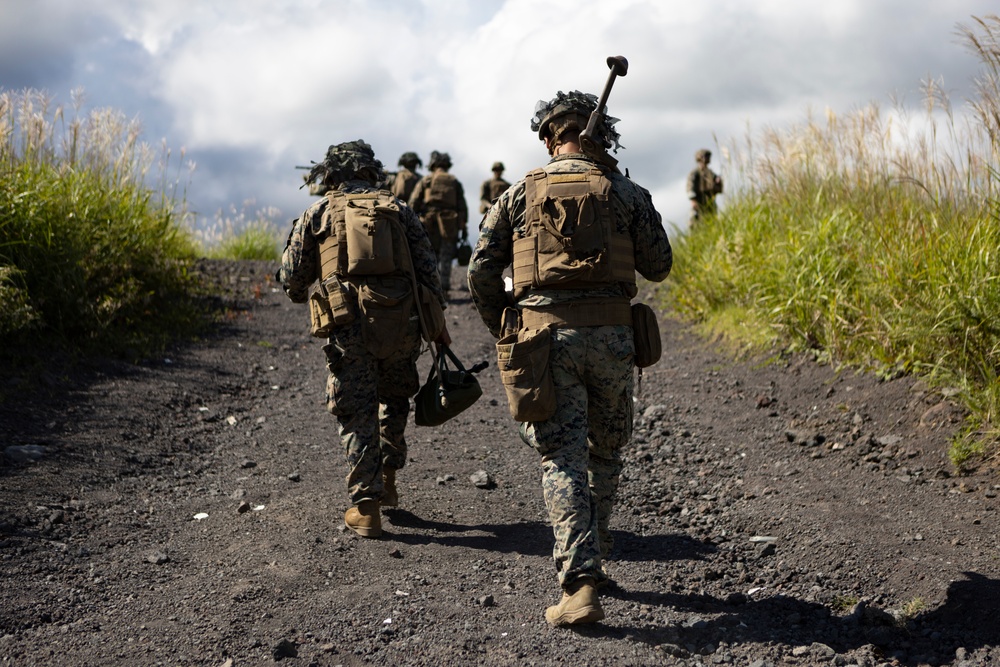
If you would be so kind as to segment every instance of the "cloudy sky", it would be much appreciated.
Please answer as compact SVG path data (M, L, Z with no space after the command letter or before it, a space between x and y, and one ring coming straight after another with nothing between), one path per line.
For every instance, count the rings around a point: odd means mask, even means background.
M416 151L426 162L431 149L449 152L474 212L480 184L495 159L504 161L511 181L548 159L528 125L537 101L563 89L599 93L607 78L606 56L623 54L631 64L627 76L617 81L608 105L626 146L617 156L635 180L649 189L667 224L683 225L688 217L683 185L697 148L725 144L754 128L801 120L808 109L844 111L897 96L919 107L921 80L939 78L958 108L970 95L980 65L957 34L957 27L998 10L996 0L704 0L695 3L673 0L205 0L0 0L0 88L43 89L68 108L73 89L84 88L88 108L114 107L141 121L146 142L166 145L195 165L186 191L189 208L210 221L217 211L277 208L282 227L311 202L294 166L321 159L328 145L363 137L388 168L394 168L402 151Z

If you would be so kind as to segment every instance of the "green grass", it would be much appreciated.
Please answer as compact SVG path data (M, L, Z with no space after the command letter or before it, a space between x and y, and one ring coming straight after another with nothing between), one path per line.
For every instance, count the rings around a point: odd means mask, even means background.
M139 123L110 108L83 112L81 93L74 92L74 109L69 113L40 91L0 92L0 359L26 367L45 364L46 350L57 349L72 356L91 351L137 359L160 350L172 340L197 333L210 319L196 298L203 288L189 270L195 257L234 259L278 260L279 232L271 221L277 211L260 211L252 218L243 213L229 219L218 214L214 225L200 231L186 208L181 173L170 173L171 155L165 145L156 151L142 141Z
M913 119L902 107L886 111L873 104L841 116L829 112L820 120L810 114L802 123L779 130L767 128L721 150L729 168L730 192L719 215L677 239L670 294L673 307L706 330L741 349L760 350L775 347L809 351L822 360L864 368L889 376L910 372L927 378L933 386L954 388L971 413L968 424L951 449L952 461L961 468L997 453L1000 400L1000 200L1000 47L1000 20L993 17L966 32L972 50L983 62L984 74L970 118L958 119L935 83L927 83L925 115Z
M139 353L162 346L176 328L189 326L198 318L186 296L194 285L186 264L198 251L184 220L184 209L168 186L155 190L147 185L147 176L158 160L167 160L139 141L139 126L112 110L100 110L68 119L42 92L15 93L0 91L0 297L0 333L5 349L21 344L47 341L75 349L99 348L114 353Z
M284 240L274 220L279 212L273 209L258 210L250 217L245 209L238 212L232 211L230 216L217 215L213 224L195 233L203 255L218 259L279 261L280 257L279 243Z

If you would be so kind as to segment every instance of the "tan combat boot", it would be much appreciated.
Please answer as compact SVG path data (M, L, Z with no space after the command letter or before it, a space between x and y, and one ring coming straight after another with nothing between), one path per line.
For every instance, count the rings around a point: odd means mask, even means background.
M599 601L594 578L590 577L581 577L570 584L564 591L561 601L556 605L547 608L545 616L548 623L555 626L598 622L606 617Z
M377 538L381 536L381 519L379 511L379 502L372 500L366 500L347 510L344 517L346 526L363 537Z
M396 470L384 467L383 470L384 492L380 505L384 507L397 507L399 503L399 499L395 480Z

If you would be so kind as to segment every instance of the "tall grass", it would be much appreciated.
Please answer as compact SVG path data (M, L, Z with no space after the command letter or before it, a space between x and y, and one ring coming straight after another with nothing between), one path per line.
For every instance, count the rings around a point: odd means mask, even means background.
M765 128L722 150L735 186L721 214L679 239L672 294L677 309L706 327L746 346L775 344L810 350L829 360L890 374L908 372L926 376L932 383L955 388L972 413L965 434L954 443L951 453L956 466L968 465L976 456L992 454L999 436L1000 382L1000 198L1000 19L993 15L962 31L983 66L978 99L970 104L971 114L957 116L936 81L925 83L923 113L913 116L899 103L887 111L873 104L842 115L829 112L784 129Z
M258 209L250 214L247 209L255 203L248 200L240 211L232 206L227 216L220 211L216 214L213 224L195 231L194 235L202 254L210 258L219 259L279 261L280 257L279 243L283 241L280 230L274 221L281 213L273 207Z
M82 100L76 95L70 115L42 92L28 90L22 92L0 91L0 302L0 334L6 350L13 343L50 339L75 348L96 346L115 352L139 352L162 344L176 327L194 317L184 297L192 284L184 261L194 256L196 247L186 225L183 201L178 199L177 182L168 175L169 150L157 152L141 141L139 124L108 108L81 113ZM156 190L148 183L158 177Z

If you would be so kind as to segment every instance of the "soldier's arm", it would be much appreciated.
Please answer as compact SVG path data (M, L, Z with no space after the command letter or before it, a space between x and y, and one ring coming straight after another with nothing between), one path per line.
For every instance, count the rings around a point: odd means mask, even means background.
M482 222L476 247L470 260L469 273L469 288L474 303L484 323L493 335L499 338L501 334L501 319L504 310L509 304L503 281L503 271L512 263L512 248L513 236L511 220L514 199L508 190L492 207Z
M426 177L424 177L417 182L412 191L408 203L409 207L416 213L419 214L423 212L423 196L424 184Z
M295 303L304 303L308 299L309 289L318 278L318 249L315 238L310 231L314 218L317 228L325 206L316 205L311 207L299 218L295 221L284 250L278 276L287 296Z
M688 175L686 187L687 193L687 197L691 200L696 200L698 195L698 187L697 182L699 174L697 170L692 170Z
M635 185L632 232L632 237L635 253L635 269L646 279L655 282L660 282L668 276L672 267L672 249L660 215L655 209L649 192Z
M458 206L459 222L462 228L466 229L468 218L468 210L467 203L465 199L464 190L461 182L456 180L457 196L458 201L457 206Z
M429 288L434 292L443 308L448 306L443 294L438 267L437 258L423 225L412 209L405 207L400 209L400 220L403 226L409 247L414 270L417 281Z

